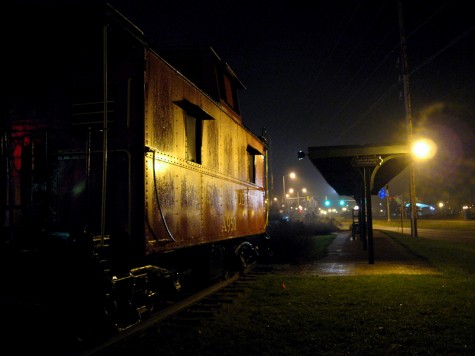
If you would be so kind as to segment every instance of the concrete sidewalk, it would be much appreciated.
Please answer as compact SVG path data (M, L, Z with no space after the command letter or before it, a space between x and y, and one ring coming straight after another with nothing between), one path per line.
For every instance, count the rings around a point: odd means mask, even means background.
M321 259L314 262L300 265L289 266L288 273L302 273L316 275L334 276L359 275L386 274L436 274L440 272L433 267L424 259L415 255L381 231L377 230L373 230L373 241L374 263L369 264L368 250L365 250L362 242L358 236L353 240L350 232L342 232L338 234L333 242L328 249L328 255Z

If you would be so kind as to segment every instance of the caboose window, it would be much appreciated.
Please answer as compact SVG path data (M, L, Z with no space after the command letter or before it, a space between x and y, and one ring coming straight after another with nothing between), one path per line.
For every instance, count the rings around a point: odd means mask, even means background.
M233 108L235 108L234 96L234 92L232 84L230 79L225 75L224 76L224 81L225 95L225 99L228 104Z
M201 164L202 160L201 152L202 148L202 144L203 120L213 120L213 117L203 110L197 105L192 103L185 99L173 102L182 109L183 109L185 121L186 141L186 160Z
M189 113L185 112L185 118L186 140L186 160L201 164L201 157L202 135L202 121Z
M246 152L247 152L248 172L248 181L252 183L256 183L256 161L255 157L256 155L260 155L261 153L254 148L250 146L248 146Z
M255 178L256 173L255 166L255 156L251 153L248 150L248 155L247 153L248 159L248 180L253 183L257 182L256 181L256 176Z

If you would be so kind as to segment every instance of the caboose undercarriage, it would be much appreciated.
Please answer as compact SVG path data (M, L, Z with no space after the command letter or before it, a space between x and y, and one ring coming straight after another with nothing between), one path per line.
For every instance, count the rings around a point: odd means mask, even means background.
M146 319L169 302L177 300L236 273L244 271L259 260L266 260L269 256L267 245L267 236L263 235L193 247L168 253L155 260L143 261L149 263L133 267L127 270L125 266L113 268L108 259L109 239L91 238L83 235L80 239L73 239L64 234L53 234L40 236L44 243L38 245L38 238L32 239L37 242L31 246L26 241L7 233L10 239L2 241L2 269L8 271L0 299L2 311L13 326L20 316L25 319L47 316L61 325L66 336L79 342L88 342L123 331ZM13 307L17 312L11 313Z

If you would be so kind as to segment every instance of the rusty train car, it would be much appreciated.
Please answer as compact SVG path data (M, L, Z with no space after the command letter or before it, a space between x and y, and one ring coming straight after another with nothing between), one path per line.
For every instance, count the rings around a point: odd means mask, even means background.
M231 271L244 268L268 253L266 229L267 219L267 139L250 132L242 122L237 93L244 87L230 67L210 48L156 50L148 41L142 31L112 6L60 8L24 8L18 13L12 11L5 41L6 63L2 71L1 162L2 267L9 272L2 294L3 306L16 303L41 305L67 311L77 334L85 334L105 323L120 331L143 319L168 292L175 293L199 279L204 281L221 278Z

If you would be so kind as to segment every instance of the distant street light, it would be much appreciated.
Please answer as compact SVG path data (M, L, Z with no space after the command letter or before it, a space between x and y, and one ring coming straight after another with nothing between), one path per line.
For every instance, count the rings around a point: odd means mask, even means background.
M436 144L432 140L424 138L414 139L411 134L411 146L410 179L410 197L411 219L411 237L418 237L417 228L417 198L416 194L415 171L414 162L417 160L426 160L432 158L436 154L437 148Z
M293 172L288 173L290 174L285 175L282 177L283 181L282 202L283 205L285 201L286 192L285 183L285 177L288 176L292 179L294 179L296 178L296 174Z
M299 191L297 191L297 205L300 209L300 198ZM301 190L304 195L306 195L307 191L307 189L306 188L302 188Z

